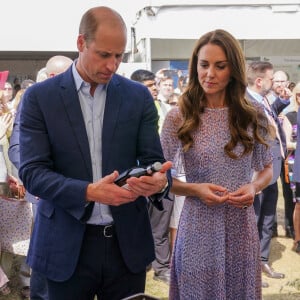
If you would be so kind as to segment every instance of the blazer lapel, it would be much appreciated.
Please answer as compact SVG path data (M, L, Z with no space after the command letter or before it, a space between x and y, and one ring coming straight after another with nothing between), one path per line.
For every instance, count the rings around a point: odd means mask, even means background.
M109 83L107 89L107 94L106 99L102 133L102 151L103 175L107 173L106 163L109 159L110 154L113 149L111 149L111 142L113 137L117 122L118 116L120 112L120 107L122 100L122 95L120 91L120 85L116 77L114 76Z
M72 67L63 75L65 75L62 80L61 85L62 100L65 107L65 110L67 114L73 130L73 134L77 140L78 146L82 154L82 158L85 163L88 173L91 179L93 178L89 144L87 135L84 121L80 105L78 94L76 90L76 87L73 80L72 71Z

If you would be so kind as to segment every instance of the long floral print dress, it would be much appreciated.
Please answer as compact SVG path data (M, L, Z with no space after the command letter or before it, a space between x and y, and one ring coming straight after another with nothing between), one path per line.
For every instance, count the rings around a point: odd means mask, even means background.
M223 204L209 207L197 197L186 197L179 224L176 242L171 264L170 300L236 300L261 299L261 280L260 247L254 210L253 205L246 210ZM234 160L225 155L224 146L230 139L228 120L228 108L211 109L207 108L201 117L203 123L193 135L194 143L193 148L182 154L187 182L212 183L221 185L232 191L251 181L253 170L259 171L272 162L271 152L263 145L256 143L252 153L240 159ZM172 161L181 147L176 133L182 121L179 109L175 108L167 115L161 134L161 141L166 159ZM238 145L234 153L242 153L242 145Z

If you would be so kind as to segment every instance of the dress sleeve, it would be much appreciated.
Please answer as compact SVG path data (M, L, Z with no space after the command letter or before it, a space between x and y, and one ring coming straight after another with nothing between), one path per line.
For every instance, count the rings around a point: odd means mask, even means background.
M177 134L178 129L182 121L180 113L177 107L168 112L164 121L160 137L161 137L161 141L162 147L164 154L166 160L172 161L173 165L171 172L173 176L177 176L177 175L182 173L184 169L183 162L183 157L181 141L178 139Z

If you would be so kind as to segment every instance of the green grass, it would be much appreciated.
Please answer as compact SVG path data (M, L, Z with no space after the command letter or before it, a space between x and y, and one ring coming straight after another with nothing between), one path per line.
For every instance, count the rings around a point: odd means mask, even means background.
M150 270L147 274L145 294L155 297L162 300L167 300L168 298L169 287L166 283L159 281L157 281L153 280L153 270Z

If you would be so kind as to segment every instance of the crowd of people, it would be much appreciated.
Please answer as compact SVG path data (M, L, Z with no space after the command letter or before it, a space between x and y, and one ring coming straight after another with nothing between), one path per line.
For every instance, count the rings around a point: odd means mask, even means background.
M191 53L188 76L184 76L182 70L162 69L156 72L138 68L128 79L116 73L126 46L126 27L121 15L107 7L94 7L85 12L81 19L77 38L78 58L74 61L67 57L58 55L50 58L34 79L12 84L8 80L0 90L1 109L0 122L1 203L18 206L21 202L30 207L25 216L15 215L15 219L27 223L20 226L28 229L25 246L9 249L0 227L0 294L9 295L9 271L16 256L20 261L20 292L23 297L32 300L98 299L121 300L145 291L146 271L153 269L155 279L169 284L169 299L262 299L262 288L268 288L268 283L262 281L262 271L270 278L283 279L285 274L275 271L270 264L271 238L278 235L276 210L279 193L278 182L282 184L285 212L285 236L294 239L294 251L300 255L300 133L300 83L290 82L288 74L282 70L275 70L271 62L257 61L247 63L239 43L229 32L220 29L206 33L200 37ZM151 176L132 177L127 179L126 188L116 185L115 181L122 172L134 167L146 167L158 161L163 167ZM12 229L20 223L11 221Z

